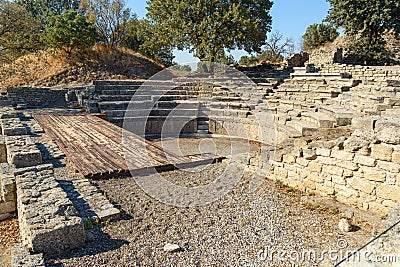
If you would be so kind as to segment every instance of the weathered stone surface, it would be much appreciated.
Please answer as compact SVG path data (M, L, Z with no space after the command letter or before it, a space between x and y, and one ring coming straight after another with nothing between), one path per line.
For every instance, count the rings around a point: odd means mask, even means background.
M316 150L316 154L319 156L329 157L330 156L331 150L326 148L322 148L318 147Z
M398 202L400 198L400 187L386 184L382 184L377 187L376 192L377 196L382 198L385 199L396 201Z
M18 168L39 165L42 163L42 156L40 151L30 137L26 136L17 136L13 137L6 137L7 155L7 160L9 164L14 164Z
M4 163L7 162L7 153L5 140L3 136L0 136L0 163Z
M31 254L28 249L28 248L22 245L14 245L11 251L11 267L45 267L45 262L43 256L43 254Z
M375 188L375 184L365 179L355 177L351 179L349 183L352 188L359 190L368 194L371 194Z
M368 166L372 167L376 165L376 159L369 157L361 155L356 154L354 158L354 162L361 165Z
M384 182L386 178L386 172L384 171L380 171L377 169L369 167L364 167L360 168L364 174L364 178L368 179L368 180L380 182Z
M66 194L61 188L55 179L51 170L45 170L37 172L33 171L25 173L16 177L17 192L18 198L18 217L20 224L20 230L23 242L31 251L38 253L53 254L68 249L76 248L82 246L85 241L85 236L84 227L81 219L74 208L72 202L68 199Z
M348 221L348 219L344 218L342 218L339 222L338 226L339 230L341 230L343 232L350 232L352 230L352 226L351 225Z
M391 161L393 151L393 147L389 145L385 144L373 144L371 147L371 156L376 159L388 161Z
M354 156L354 153L346 152L347 151L337 150L333 149L331 152L331 157L332 157L345 161L349 161L353 160Z
M315 149L304 149L303 152L303 157L308 160L313 160L317 158L317 154Z

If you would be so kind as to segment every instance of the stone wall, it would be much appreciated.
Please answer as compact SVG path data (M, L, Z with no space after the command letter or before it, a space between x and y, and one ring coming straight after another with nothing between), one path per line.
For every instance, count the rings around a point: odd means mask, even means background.
M20 104L24 104L32 107L45 106L55 102L60 101L65 99L65 95L68 90L64 89L39 88L31 87L9 87L7 90L8 98L14 106Z
M357 65L335 64L329 64L321 67L321 73L345 73L350 74L353 79L362 80L364 84L375 84L388 85L386 81L396 80L400 80L400 66L365 66Z
M322 49L318 49L313 51L309 56L308 64L313 64L317 66L321 66L323 65L337 63L341 63L343 59L343 49L339 48L340 49L326 49L328 50Z
M400 125L398 119L382 118L372 122L370 118L356 119L352 123L358 129L348 138L343 137L313 147L304 142L296 142L291 151L287 151L271 161L272 166L269 179L278 179L290 186L312 194L316 194L333 197L340 202L358 207L362 209L385 215L393 208L400 203L400 136L397 129Z

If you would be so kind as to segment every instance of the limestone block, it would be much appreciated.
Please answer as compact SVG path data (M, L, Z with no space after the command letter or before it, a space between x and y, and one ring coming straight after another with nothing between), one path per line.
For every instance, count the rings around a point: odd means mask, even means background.
M35 253L44 253L49 255L69 249L77 248L83 246L85 241L85 230L81 219L78 215L67 195L50 172L46 170L44 171L36 171L26 172L22 175L16 176L16 182L18 201L18 216L21 236L23 240L23 244Z
M283 161L284 163L293 164L296 162L296 157L294 156L289 154L285 154L284 156L283 154Z
M340 195L346 198L353 197L358 197L359 195L358 191L348 187L348 186L338 184L336 185L335 186L335 190L337 193L337 195Z
M348 161L339 161L335 164L338 166L343 168L347 170L353 171L357 171L359 168L359 166L355 163Z
M304 149L303 152L303 157L308 160L313 160L317 158L317 155L316 150L312 149Z
M0 136L0 163L4 163L7 162L7 153L6 146L5 142L4 137Z
M308 165L308 168L310 171L320 173L322 170L322 165L315 161L310 161Z
M386 178L386 172L384 171L380 171L374 168L368 167L363 167L359 169L364 173L364 178L368 179L368 180L380 182L384 182Z
M335 193L335 192L334 188L319 184L316 184L316 190L322 195L334 195Z
M390 210L390 208L386 207L382 204L378 202L373 201L368 203L368 210L370 210L377 213L384 215L388 214Z
M332 175L331 177L332 181L334 184L345 185L346 183L346 181L344 177L342 176Z
M312 189L310 190L315 190L316 188L315 182L307 180L304 180L303 183L304 187L307 188Z
M346 152L347 151L333 149L331 152L331 157L345 161L352 161L354 157L354 153Z
M349 183L352 188L356 189L368 194L371 194L375 188L375 184L367 180L361 178L355 177L351 179L349 179Z
M317 183L323 183L324 181L324 176L319 173L315 172L311 172L308 178L313 181Z
M375 122L379 119L379 116L370 116L366 117L357 117L352 119L351 124L355 129L360 129L369 131L373 131L374 129Z
M400 171L400 164L395 163L391 162L384 161L378 160L377 163L376 167L382 170L391 172L395 173L399 173Z
M331 150L326 148L317 148L316 151L317 156L321 156L328 157L330 156Z
M307 159L303 158L297 158L296 161L296 163L304 167L307 167L309 163L309 161Z
M323 165L336 165L337 161L337 159L329 157L319 156L317 157L317 161Z
M400 151L394 151L392 155L392 162L396 163L400 163Z
M382 184L378 186L376 190L376 194L377 196L387 200L392 200L398 203L400 203L400 187L395 185Z
M42 156L39 150L34 150L30 151L24 151L11 154L8 163L13 164L18 168L32 166L41 164L42 162Z
M324 166L323 169L325 172L332 175L341 176L343 175L343 168L335 166Z
M366 166L372 167L376 165L376 160L373 158L366 156L356 154L354 158L354 162L361 165Z

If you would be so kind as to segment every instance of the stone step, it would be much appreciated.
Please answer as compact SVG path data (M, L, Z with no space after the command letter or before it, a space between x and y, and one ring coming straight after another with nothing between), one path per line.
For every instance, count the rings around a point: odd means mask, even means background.
M84 220L97 221L104 221L117 219L120 215L120 210L114 207L106 197L93 185L89 181L85 179L76 179L71 181L65 180L58 180L59 185L64 191L73 204L80 217Z
M320 111L325 112L333 116L336 120L336 122L338 126L342 126L351 125L351 122L352 118L358 115L357 112L344 108L340 106L328 105L324 105L320 107Z
M205 124L198 124L198 125L197 129L200 130L207 130L207 133L209 129L209 125Z
M137 89L121 89L119 90L101 90L100 93L102 95L134 95L137 91Z
M5 138L7 153L7 162L11 165L13 165L18 168L27 167L42 164L42 156L40 151L37 147L34 141L28 136L10 136Z
M277 125L276 130L277 138L277 142L278 144L290 138L297 138L302 136L300 132L293 128L289 126L285 125Z
M286 125L291 127L298 131L302 136L306 136L311 135L315 132L318 131L319 127L318 124L313 123L308 121L302 120L294 120L286 122Z
M141 109L119 110L105 110L104 113L107 114L107 117L122 117L126 116L131 117L135 117L156 116L166 116L170 115L174 116L179 115L197 115L198 113L198 109L193 109L181 108L179 105L177 108L173 109L159 108L145 109Z
M308 121L314 124L316 124L321 128L333 128L336 124L336 120L333 116L323 112L302 112L301 114L301 118L306 121Z
M149 108L153 107L154 103L151 99L146 101L109 101L99 102L99 107L102 112L105 110L128 109L128 105L130 109L137 108Z
M49 255L70 249L78 248L84 245L85 241L85 230L82 220L78 215L72 203L68 198L64 190L60 187L53 174L53 170L46 164L41 166L36 166L35 169L16 176L16 184L18 200L18 216L21 236L23 241L23 245L27 246L29 250L35 253L44 253Z
M108 102L117 101L131 101L131 100L135 101L139 101L152 100L152 96L134 95L124 95L122 94L118 95L114 95L110 94L112 95L99 95L99 101L104 101Z

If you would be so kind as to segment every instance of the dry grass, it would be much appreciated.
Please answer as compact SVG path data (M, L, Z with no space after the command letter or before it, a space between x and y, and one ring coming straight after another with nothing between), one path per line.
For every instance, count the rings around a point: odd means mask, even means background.
M11 63L3 64L0 68L0 74L2 78L0 82L0 90L3 90L10 86L30 85L41 86L54 86L75 83L86 84L96 79L127 79L148 78L165 67L149 59L138 53L126 48L120 47L110 47L102 45L97 45L81 53L75 53L69 56L63 52L51 50L41 51L23 56Z
M0 249L11 247L13 244L21 242L21 238L19 232L19 230L18 219L14 218L15 219L11 219L0 222Z

